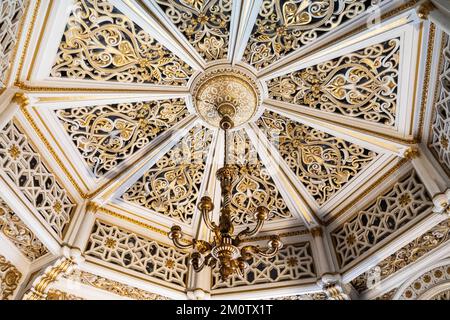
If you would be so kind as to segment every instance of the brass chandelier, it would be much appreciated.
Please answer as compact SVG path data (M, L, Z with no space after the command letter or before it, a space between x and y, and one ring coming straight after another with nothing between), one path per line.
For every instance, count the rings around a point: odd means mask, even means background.
M231 220L233 211L231 204L233 183L237 177L237 170L236 166L228 163L228 147L227 142L228 130L232 129L234 125L232 118L236 113L236 109L231 104L223 103L216 109L221 117L220 124L220 128L224 131L225 143L224 166L218 170L216 174L221 186L222 205L218 225L211 220L210 213L214 210L214 205L210 197L206 196L202 197L197 207L201 212L204 223L213 234L213 240L210 242L194 239L191 241L182 240L183 234L180 226L176 225L172 226L169 237L173 242L175 246L181 249L193 248L189 261L196 273L199 272L206 266L214 268L218 262L221 281L226 281L231 275L236 274L243 277L245 269L249 266L248 262L254 255L258 255L268 258L275 256L282 247L283 244L278 236L272 236L268 242L267 248L263 249L256 245L247 245L240 248L240 245L244 239L256 235L262 228L265 221L269 215L269 211L266 207L262 206L257 207L255 212L256 226L251 230L249 226L234 236L234 227Z

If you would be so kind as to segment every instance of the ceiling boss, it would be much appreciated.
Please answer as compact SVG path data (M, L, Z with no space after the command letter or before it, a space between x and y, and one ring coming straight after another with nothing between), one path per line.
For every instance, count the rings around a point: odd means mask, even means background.
M195 105L198 112L205 121L211 125L220 127L224 132L225 141L224 166L217 171L216 176L220 182L222 201L222 205L218 224L212 221L210 216L214 208L211 198L207 196L202 197L198 205L203 221L213 235L213 240L209 242L195 239L189 242L182 241L183 234L180 226L174 225L168 235L176 247L183 249L193 248L189 261L196 272L200 272L205 266L214 267L218 264L221 280L225 281L231 276L235 274L243 276L249 261L254 254L269 258L276 255L283 245L278 236L272 236L264 250L256 245L240 246L244 238L248 238L257 234L262 228L269 215L269 210L264 206L257 207L255 213L256 224L252 229L248 227L235 235L232 221L233 209L231 204L233 184L238 177L237 167L229 162L228 132L235 127L246 123L256 113L260 100L260 90L254 80L244 73L231 69L219 69L205 73L194 85Z

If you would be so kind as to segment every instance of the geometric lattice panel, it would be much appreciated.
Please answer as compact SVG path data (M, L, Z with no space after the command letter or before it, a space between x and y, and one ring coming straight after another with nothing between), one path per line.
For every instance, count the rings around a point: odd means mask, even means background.
M185 137L160 159L136 182L120 197L124 200L142 206L155 212L178 220L183 223L190 224L192 223L200 188L203 181L206 161L212 139L213 131L205 128L201 126L197 126L190 130Z
M71 199L66 191L59 183L41 159L41 157L35 150L26 137L11 120L0 132L0 166L3 170L29 201L31 204L54 231L55 231L59 238L63 237L65 229L69 223L74 209L76 205Z
M270 98L327 112L331 112L354 118L391 126L395 126L395 119L397 108L397 91L400 39L392 39L359 50L349 54L273 79L268 82L268 89Z
M167 100L95 106L91 107L72 108L56 110L55 112L76 147L96 178L100 177L114 169L126 159L134 154L142 148L148 146L150 142L184 118L188 113L183 99L169 99Z
M389 191L378 197L373 203L363 210L359 212L349 220L331 233L335 251L339 261L339 265L343 267L364 254L376 245L396 232L409 222L420 215L432 208L431 198L414 170L412 170L392 187Z
M256 255L252 259L249 263L250 267L245 270L243 279L235 274L225 282L220 281L220 274L217 269L213 271L213 276L212 289L228 288L260 284L278 283L286 281L313 278L314 280L316 276L314 262L311 251L311 245L307 242L292 245L288 245L281 249L275 257L269 259Z
M126 83L146 83L168 85L185 85L193 71L189 66L163 46L106 0L77 0L74 6L63 36L51 74L52 77L106 81L112 81Z
M186 285L188 268L187 267L187 254L147 238L145 238L130 231L96 220L85 251L86 255L97 258L103 261L155 278L175 284L184 288Z

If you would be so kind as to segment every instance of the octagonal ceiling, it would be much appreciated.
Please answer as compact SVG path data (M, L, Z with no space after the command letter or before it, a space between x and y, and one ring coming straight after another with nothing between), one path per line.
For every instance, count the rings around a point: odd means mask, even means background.
M35 218L52 239L35 243L40 254L65 242L80 248L90 265L82 272L100 271L119 281L111 272L144 278L155 286L148 291L175 298L190 287L199 287L213 295L253 297L239 288L250 285L264 296L321 292L316 280L325 273L341 273L347 283L369 269L376 248L381 248L431 213L435 191L411 157L422 137L426 113L420 90L424 85L420 78L426 71L427 38L437 31L419 19L413 5L394 1L197 0L68 0L37 2L34 13L25 17L40 27L21 43L24 53L14 83L28 95L18 95L13 100L22 107L13 120L5 122L0 137L1 162L7 184L19 193L22 205L10 205L12 214L25 205ZM256 242L266 240L268 234L279 233L286 245L274 260L254 261L244 279L236 277L222 284L213 272L194 276L186 264L187 253L172 247L166 235L172 224L180 224L188 237L209 238L196 205L201 196L207 194L220 204L220 188L214 174L223 163L224 136L200 114L195 82L212 70L237 70L251 78L262 98L251 118L230 133L230 157L239 168L239 178L233 183L233 221L238 231L254 223L253 213L258 205L268 206L270 214ZM288 289L270 293L267 283ZM438 155L438 173L447 170ZM221 206L216 204L213 216L217 220ZM441 185L448 185L448 176L443 175ZM145 284L133 283L135 287L147 288ZM355 289L366 287L353 283Z

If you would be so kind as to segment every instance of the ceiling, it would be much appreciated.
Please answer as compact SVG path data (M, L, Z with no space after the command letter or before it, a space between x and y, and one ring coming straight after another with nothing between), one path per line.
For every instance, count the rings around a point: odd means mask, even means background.
M323 299L322 274L339 275L336 279L356 295L367 291L367 271L374 266L385 268L385 260L408 243L443 222L443 218L432 218L435 196L449 186L448 114L433 111L439 91L439 73L447 70L441 57L449 38L426 20L420 20L414 1L375 1L338 0L322 1L264 0L251 1L223 0L82 0L64 1L27 1L19 5L27 26L36 26L33 32L18 31L19 55L8 80L21 90L19 95L6 84L2 94L21 107L10 121L2 121L0 140L2 186L7 187L0 206L11 215L27 212L18 218L34 239L32 248L22 245L29 262L49 260L64 245L81 250L84 265L75 280L100 290L106 281L126 283L129 296L149 296L135 289L150 291L156 297L183 298L193 287L216 297L264 298L286 296ZM224 135L200 114L194 83L211 70L240 72L251 78L261 97L252 118L231 132L231 160L239 167L239 177L233 186L233 220L238 231L254 223L253 213L258 205L266 205L271 212L261 234L252 240L264 246L269 234L279 234L286 245L273 260L255 258L245 279L235 277L223 284L211 269L195 276L186 264L187 252L173 248L166 234L172 225L179 224L188 238L208 239L210 235L201 220L196 202L205 194L220 204L220 188L214 174L223 163ZM212 216L218 220L220 205L216 205ZM53 290L66 290L61 281ZM382 294L394 289L387 286Z

